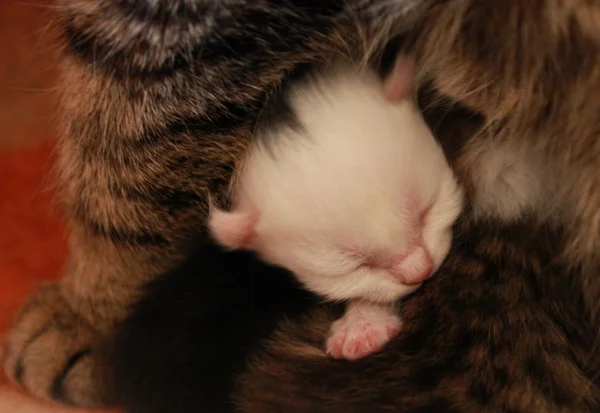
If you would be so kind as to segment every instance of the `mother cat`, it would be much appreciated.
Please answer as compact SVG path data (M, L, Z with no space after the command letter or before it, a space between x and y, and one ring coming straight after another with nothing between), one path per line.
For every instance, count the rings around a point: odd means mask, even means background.
M18 317L7 344L4 363L7 373L37 395L81 405L109 403L109 392L98 381L102 349L144 283L173 268L199 239L202 250L207 192L224 195L229 179L248 143L253 123L266 97L289 70L340 55L359 61L367 51L376 50L394 35L408 35L421 66L423 104L457 174L468 188L472 208L459 228L458 247L446 266L465 277L441 277L406 305L419 327L389 352L354 366L323 360L313 344L331 316L327 309L316 309L318 324L291 324L274 338L252 366L244 366L235 397L244 412L393 411L487 411L589 412L598 410L598 355L594 347L600 296L600 281L597 275L600 228L599 120L600 98L600 6L594 1L558 0L510 0L487 2L474 0L348 1L126 1L62 0L60 10L65 37L65 112L61 170L69 216L73 224L71 262L62 283L41 289ZM206 271L227 270L211 253ZM168 360L173 347L159 345L154 353ZM194 382L201 386L214 372L200 371ZM159 392L161 379L147 376L150 389ZM153 396L147 392L137 395L143 404ZM275 312L287 313L282 303L274 303ZM585 293L585 307L580 308L579 294Z

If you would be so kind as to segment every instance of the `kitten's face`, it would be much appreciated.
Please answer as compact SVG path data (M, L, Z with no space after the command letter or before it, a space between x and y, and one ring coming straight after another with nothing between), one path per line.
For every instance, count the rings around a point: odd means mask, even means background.
M304 231L279 231L276 225L258 225L250 248L258 253L264 260L291 270L307 288L332 300L344 300L356 298L380 302L393 301L414 291L437 270L448 253L452 237L452 227L462 209L462 194L449 168L440 168L440 174L429 175L437 181L422 180L409 192L405 189L381 197L380 208L369 208L362 213L330 220L331 225L313 225L307 224ZM344 208L340 208L339 214L344 214Z
M451 241L451 228L462 208L462 194L442 151L412 101L405 98L412 68L401 59L383 88L375 76L364 78L351 71L324 78L318 90L304 84L294 96L293 105L304 129L299 137L294 129L279 131L277 138L282 142L286 132L291 134L287 145L281 145L275 158L259 144L253 151L237 184L236 207L231 213L214 209L208 222L215 237L224 246L254 250L266 261L292 271L309 290L333 300L364 299L383 302L392 301L413 291L438 268L448 252Z

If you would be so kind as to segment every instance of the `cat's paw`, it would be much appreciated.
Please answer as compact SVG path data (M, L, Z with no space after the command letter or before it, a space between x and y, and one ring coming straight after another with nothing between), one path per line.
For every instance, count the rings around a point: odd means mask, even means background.
M339 359L356 360L367 356L382 349L392 338L398 334L402 327L402 320L396 315L383 312L348 312L345 316L333 323L330 334L326 345L328 354L335 358Z
M77 406L88 407L98 407L102 405L103 397L97 373L98 361L95 350L101 336L96 332L79 316L71 309L60 293L57 284L41 287L21 311L8 335L3 354L2 361L5 373L11 380L20 384L35 396Z

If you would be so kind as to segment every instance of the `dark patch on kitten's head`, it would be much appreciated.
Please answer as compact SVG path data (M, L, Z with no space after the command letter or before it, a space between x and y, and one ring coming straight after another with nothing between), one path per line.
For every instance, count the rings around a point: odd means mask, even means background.
M259 143L268 147L280 136L282 131L287 129L291 129L302 134L305 130L304 126L300 121L290 102L289 95L289 88L286 86L274 94L264 108L256 125L254 139Z
M334 76L339 67L325 64L317 65L301 65L292 71L270 96L263 108L254 129L253 138L256 143L264 147L271 156L275 157L275 147L285 143L285 139L312 139L306 127L299 118L293 103L294 96L308 90L323 94L327 98L327 86L331 80L329 76ZM337 103L330 102L333 106ZM333 68L333 72L328 71ZM289 134L290 131L295 133Z
M280 83L267 100L264 105L254 129L253 138L258 144L265 146L268 151L272 153L273 145L280 143L280 139L285 135L283 131L291 129L301 135L306 133L305 127L301 122L292 106L291 97L292 89L307 81L310 77L314 75L314 67L307 65L300 65L292 71L291 71L284 81Z

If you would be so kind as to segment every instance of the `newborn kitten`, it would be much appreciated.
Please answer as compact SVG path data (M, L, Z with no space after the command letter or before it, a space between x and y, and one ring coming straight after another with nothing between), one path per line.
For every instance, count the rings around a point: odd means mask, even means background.
M228 248L253 250L269 263L289 269L310 290L331 300L347 300L345 316L333 323L326 350L334 357L355 360L379 350L401 330L402 323L394 304L398 299L416 290L441 264L449 250L452 235L451 228L462 208L462 193L440 147L407 94L413 78L409 61L400 59L383 83L374 72L358 73L343 65L321 72L309 79L292 83L283 97L288 116L278 124L258 129L257 139L235 184L233 195L233 208L230 212L211 207L209 227L217 241Z

